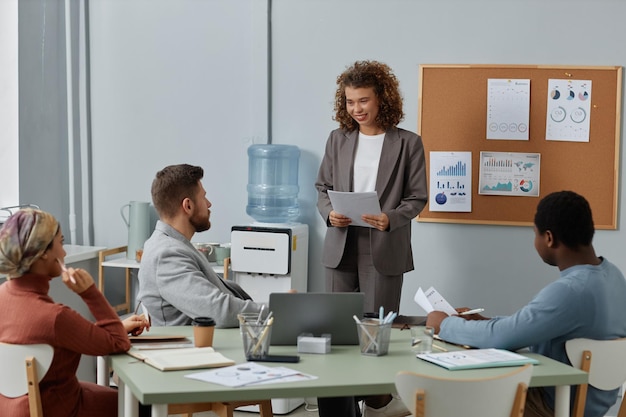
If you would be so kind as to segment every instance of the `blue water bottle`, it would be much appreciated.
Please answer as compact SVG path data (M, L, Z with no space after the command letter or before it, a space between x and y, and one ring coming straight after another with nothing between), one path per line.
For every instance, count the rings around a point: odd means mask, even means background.
M295 222L298 218L300 213L298 201L298 168L300 152L299 147L292 145L264 144L255 144L248 147L249 166L247 192L248 190L248 204L246 208L247 214L257 221L264 223L286 223Z

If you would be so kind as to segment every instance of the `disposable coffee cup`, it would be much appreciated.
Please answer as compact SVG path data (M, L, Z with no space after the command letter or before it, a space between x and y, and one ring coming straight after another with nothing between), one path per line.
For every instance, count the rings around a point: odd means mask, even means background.
M207 317L197 317L192 321L194 337L194 345L197 347L210 347L213 345L213 341L214 331L216 323L213 318Z

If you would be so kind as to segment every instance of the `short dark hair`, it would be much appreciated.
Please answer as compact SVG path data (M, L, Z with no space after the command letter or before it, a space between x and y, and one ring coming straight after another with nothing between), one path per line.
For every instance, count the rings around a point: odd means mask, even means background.
M153 203L160 216L172 217L176 214L181 203L186 198L194 198L199 186L199 182L203 177L203 168L185 164L167 166L157 173L155 178L152 183L151 191Z
M535 216L534 223L539 233L543 234L549 229L557 241L572 249L582 246L587 246L591 244L595 230L592 216L592 212L588 202L583 196L571 191L562 191L549 194L539 202Z
M399 82L389 66L383 63L375 61L357 61L336 78L337 87L334 106L335 113L334 120L340 123L340 128L352 131L359 129L359 124L351 117L346 108L346 101L345 88L367 88L372 87L379 102L379 109L376 121L382 129L386 130L397 125L404 118L402 98L399 88Z

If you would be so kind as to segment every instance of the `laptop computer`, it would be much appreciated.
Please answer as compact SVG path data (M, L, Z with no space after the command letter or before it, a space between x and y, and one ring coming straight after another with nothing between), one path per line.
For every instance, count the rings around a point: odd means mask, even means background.
M273 314L274 319L272 327L270 345L297 345L297 337L303 333L309 333L317 337L323 334L331 334L331 345L359 345L356 324L352 316L363 317L364 294L360 293L270 293L269 298L269 309Z

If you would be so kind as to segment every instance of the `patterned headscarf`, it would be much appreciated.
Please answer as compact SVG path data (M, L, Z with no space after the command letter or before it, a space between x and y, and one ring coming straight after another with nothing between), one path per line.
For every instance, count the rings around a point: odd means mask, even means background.
M7 274L9 278L19 277L29 270L33 262L42 256L58 232L59 222L50 214L40 210L30 208L26 208L18 211L9 218L0 230L0 273Z

